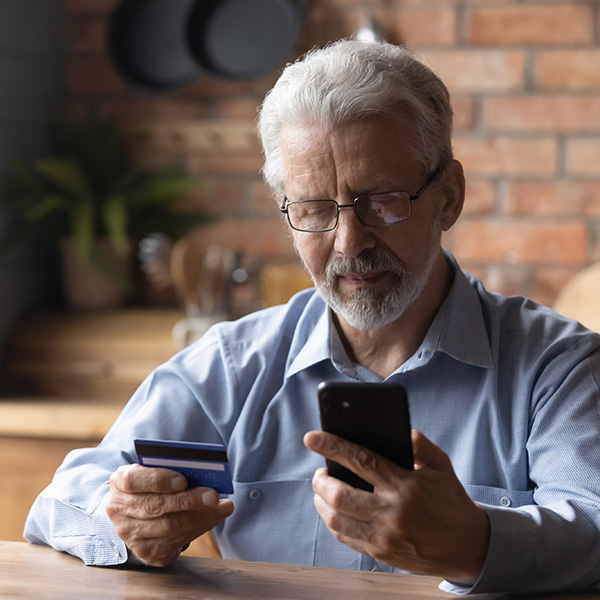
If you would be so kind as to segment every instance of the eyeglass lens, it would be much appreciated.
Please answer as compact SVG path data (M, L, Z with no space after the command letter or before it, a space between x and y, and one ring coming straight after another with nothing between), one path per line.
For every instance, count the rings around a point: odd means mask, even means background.
M411 214L411 204L410 195L405 192L394 192L366 197L358 197L352 205L359 219L364 225L376 227L396 224L409 218ZM338 204L332 200L318 200L314 201L289 203L287 209L288 216L291 226L296 229L310 232L325 231L332 229L336 226L339 211Z

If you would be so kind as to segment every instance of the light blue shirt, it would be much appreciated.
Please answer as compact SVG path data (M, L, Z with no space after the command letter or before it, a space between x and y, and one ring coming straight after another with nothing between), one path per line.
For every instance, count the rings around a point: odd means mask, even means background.
M525 593L600 587L600 337L544 307L519 297L508 298L486 291L478 280L463 273L449 256L456 273L453 286L417 352L388 379L402 383L408 391L412 425L448 453L458 476L471 498L486 508L492 528L489 550L480 579L471 588L443 581L442 588L457 593L497 591ZM108 565L126 562L128 553L104 511L109 476L120 464L135 462L134 437L226 443L235 487L233 515L214 530L224 558L395 572L392 568L335 541L313 507L312 475L325 461L302 446L303 433L320 427L316 395L317 385L324 380L381 381L379 377L348 360L323 300L311 289L296 295L288 304L254 313L236 322L218 324L199 341L154 371L139 388L98 448L70 452L49 487L42 492L32 508L25 529L25 538L80 556L87 564Z

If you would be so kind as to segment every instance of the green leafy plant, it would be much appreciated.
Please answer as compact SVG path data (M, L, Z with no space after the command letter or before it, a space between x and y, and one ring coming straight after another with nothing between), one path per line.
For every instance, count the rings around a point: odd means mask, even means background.
M199 180L183 173L172 170L158 172L145 170L132 164L127 155L125 139L121 132L112 122L100 119L95 112L90 112L82 122L61 122L57 134L58 149L54 155L27 161L20 159L14 160L8 171L0 180L0 211L12 217L13 224L0 243L0 255L33 233L41 224L59 237L72 238L79 258L97 267L123 283L123 277L107 255L103 254L96 241L106 237L117 254L125 255L130 249L130 241L153 231L160 231L172 237L178 237L193 227L203 224L212 219L209 215L185 214L167 209L168 205L183 199L200 184Z

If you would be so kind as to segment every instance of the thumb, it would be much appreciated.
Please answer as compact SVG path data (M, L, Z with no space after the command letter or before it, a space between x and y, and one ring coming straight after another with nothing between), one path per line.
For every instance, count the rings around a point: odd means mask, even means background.
M431 441L419 431L412 430L411 435L414 458L414 464L416 471L425 467L440 471L453 470L449 459L445 452Z

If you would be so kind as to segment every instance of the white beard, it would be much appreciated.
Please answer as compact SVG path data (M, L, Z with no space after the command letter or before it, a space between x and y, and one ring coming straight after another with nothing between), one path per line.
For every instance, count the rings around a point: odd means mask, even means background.
M327 264L325 282L317 288L324 301L352 327L363 330L380 328L398 319L422 292L429 279L440 250L439 228L431 227L424 267L417 273L409 272L403 262L394 255L377 251L366 251L357 258L340 258L332 260ZM358 274L386 269L396 279L391 288L387 291L370 288L361 288L343 295L339 291L338 276L351 273Z

